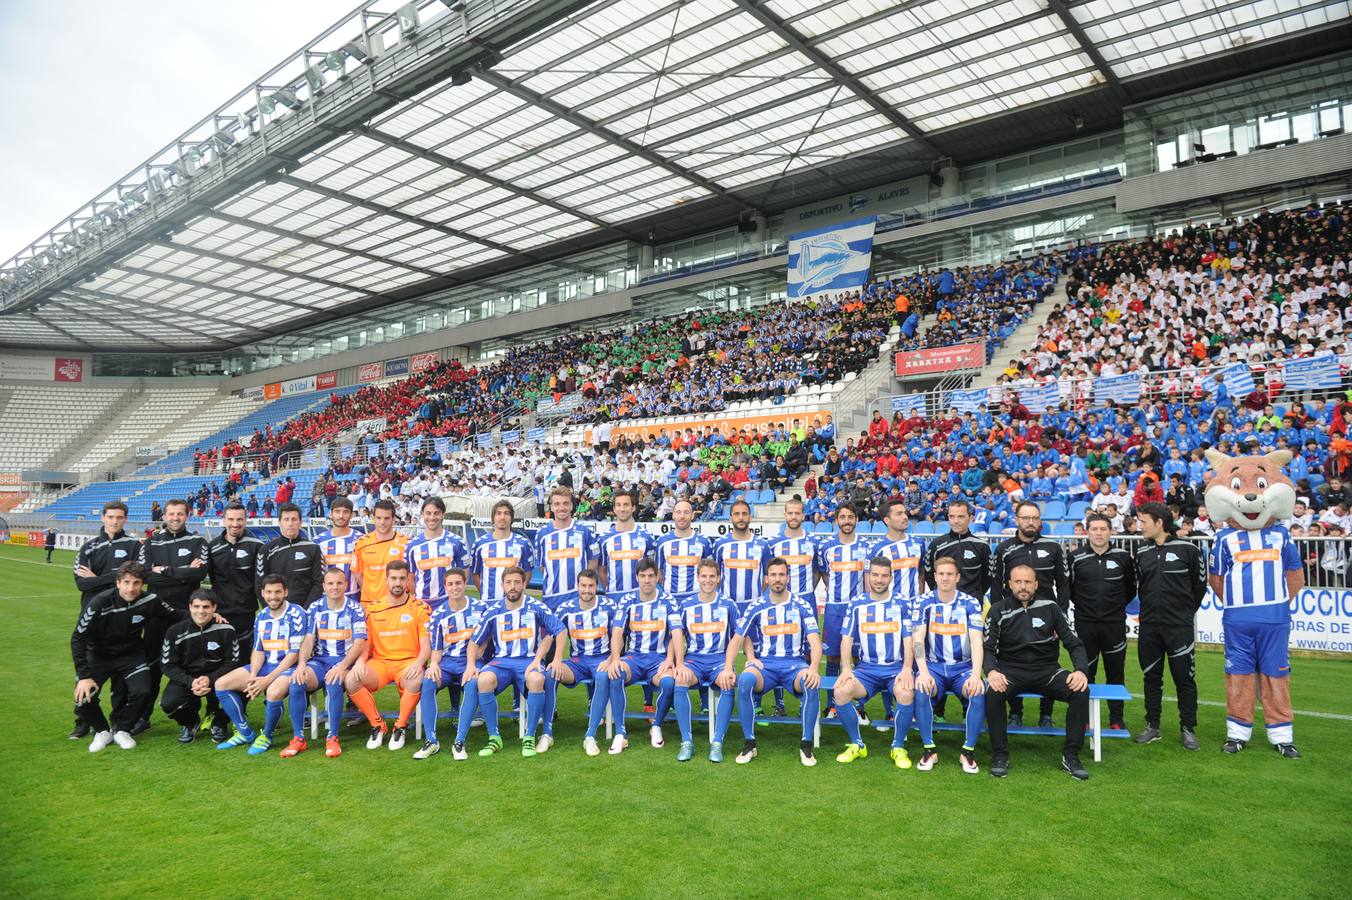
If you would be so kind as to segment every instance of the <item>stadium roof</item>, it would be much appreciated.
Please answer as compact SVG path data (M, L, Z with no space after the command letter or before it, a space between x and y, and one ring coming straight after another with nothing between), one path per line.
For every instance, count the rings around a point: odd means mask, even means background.
M940 157L969 163L1120 125L1127 104L1348 46L1348 0L581 0L378 0L360 7L0 269L0 345L116 351L185 351L229 348L617 241L678 237L730 223L747 210L770 211L929 170Z

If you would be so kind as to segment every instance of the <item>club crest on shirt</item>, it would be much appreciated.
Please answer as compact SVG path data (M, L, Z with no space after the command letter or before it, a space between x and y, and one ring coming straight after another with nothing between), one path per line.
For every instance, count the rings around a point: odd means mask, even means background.
M127 551L120 549L116 549L114 552L114 558L122 558L127 556Z
M1032 624L1036 627L1044 627L1046 623L1040 618L1034 617L1032 620Z

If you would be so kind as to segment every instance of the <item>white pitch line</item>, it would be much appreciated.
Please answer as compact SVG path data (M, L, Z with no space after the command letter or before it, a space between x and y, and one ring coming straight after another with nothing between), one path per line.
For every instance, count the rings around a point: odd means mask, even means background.
M49 563L42 561L21 559L4 556L0 556L0 563L13 562L41 566L55 570L70 570L70 567L63 563Z
M1299 716L1344 721L1352 721L1352 715L1330 713L1313 711L1293 710L1294 715ZM1223 708L1227 705L1223 702L1198 699L1198 705ZM1164 696L1163 700L1177 703L1177 698L1173 696Z

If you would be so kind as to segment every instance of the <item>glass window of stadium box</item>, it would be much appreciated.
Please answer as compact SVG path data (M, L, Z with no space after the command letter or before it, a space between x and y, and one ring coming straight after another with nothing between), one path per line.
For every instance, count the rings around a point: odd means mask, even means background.
M1127 177L1135 177L1292 144L1303 143L1344 134L1352 114L1352 54L1344 54L1312 63L1296 65L1127 108L1124 113Z

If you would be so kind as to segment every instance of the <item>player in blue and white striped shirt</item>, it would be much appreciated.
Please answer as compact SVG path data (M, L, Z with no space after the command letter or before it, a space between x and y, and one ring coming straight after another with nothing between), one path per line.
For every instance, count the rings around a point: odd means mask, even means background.
M357 600L347 598L348 576L339 568L331 567L324 572L323 597L312 605L308 612L307 632L300 647L297 667L289 688L289 706L293 729L292 743L280 753L283 758L293 757L306 749L303 725L309 696L324 686L327 718L326 756L332 758L341 754L338 733L343 711L344 681L347 672L360 656L367 640L365 613Z
M457 566L447 571L444 584L445 602L435 609L428 624L431 654L424 674L419 702L425 737L422 747L412 755L416 759L425 759L440 751L437 733L437 696L440 689L446 687L450 696L451 708L459 711L456 735L452 750L453 757L458 760L468 759L465 744L470 726L478 709L477 680L463 681L468 659L468 647L485 605L482 601L471 601L466 594L468 571Z
M652 535L638 526L632 517L635 507L634 494L624 491L615 494L613 501L615 525L598 539L603 587L608 595L615 596L637 590L636 570L639 560L654 555L655 541Z
M598 756L600 751L595 735L611 698L610 679L619 673L618 652L613 652L622 636L618 612L612 603L598 595L599 576L595 569L586 569L578 577L578 599L566 601L557 612L568 639L569 654L566 659L550 665L551 672L558 683L571 688L581 681L590 680L593 684L587 730L584 737L584 752L589 756ZM548 703L544 715L547 727L552 717L554 703ZM541 737L542 750L546 741Z
M753 601L762 595L764 569L772 555L767 544L750 531L751 507L745 500L739 499L732 504L730 512L731 534L718 540L713 546L711 555L721 568L723 593L736 604L739 614L745 612Z
M552 521L536 533L534 554L543 575L542 601L553 611L564 602L577 596L576 580L581 571L591 566L599 555L599 548L594 534L590 528L573 521L574 498L571 489L557 486L550 492L549 503Z
M795 596L807 601L816 609L816 587L818 583L817 553L818 547L817 540L803 529L804 505L800 499L793 498L785 502L783 507L785 522L779 536L766 539L771 558L778 557L784 559L788 567L789 591ZM785 716L783 688L777 688L774 692L774 709L772 715Z
M672 702L676 688L672 662L672 647L679 646L683 653L684 639L679 612L680 604L669 594L658 587L658 566L652 559L640 560L637 571L639 590L616 599L616 627L623 630L626 636L623 655L619 660L619 672L610 682L612 712L617 724L617 734L610 753L620 753L627 745L624 718L627 703L625 687L635 682L655 684L659 690L656 709L657 720L661 719ZM651 746L662 747L664 742L660 726L655 724L650 729Z
M804 509L802 501L796 498L786 501L783 507L785 522L779 536L765 539L773 556L784 559L788 567L788 590L795 596L808 600L815 606L815 591L818 580L817 559L817 543L814 537L803 529Z
M768 564L766 574L767 593L755 602L737 624L736 639L730 643L726 659L730 666L739 647L746 647L747 663L737 680L738 713L745 740L743 749L736 759L739 764L749 763L757 754L755 734L755 695L776 687L786 687L801 697L802 739L800 745L800 760L804 766L814 766L813 739L820 705L818 668L821 660L822 647L816 612L807 602L788 592L787 563L777 557Z
M924 749L917 767L922 771L933 769L938 757L933 738L933 695L953 692L967 699L966 732L960 755L963 771L971 775L980 771L973 752L985 718L985 694L982 680L984 626L981 601L958 590L960 571L957 560L949 555L935 559L933 574L937 587L920 598L912 613L912 628L917 664L915 715ZM910 723L905 710L899 710L893 747L904 742Z
M857 534L858 514L852 505L845 503L838 507L835 514L836 532L828 538L818 542L818 555L817 566L826 586L825 606L822 621L822 637L823 651L826 656L826 676L839 675L841 665L840 634L845 612L850 601L865 591L865 574L872 556L871 543ZM834 710L828 710L828 717L834 715Z
M348 581L346 596L355 602L361 593L354 574L355 544L360 535L349 524L353 514L353 504L346 496L337 496L330 504L329 513L332 526L313 539L320 549L326 567L336 567L344 573Z
M513 566L502 572L503 599L485 606L468 646L464 682L477 677L479 710L488 731L489 742L478 755L490 756L504 748L498 732L497 693L511 685L527 692L527 735L523 740L522 755L528 758L536 755L534 736L543 710L547 675L541 660L563 630L563 625L546 605L526 596L526 575L523 569ZM477 662L485 651L491 652L491 659L480 672ZM468 714L462 709L461 718Z
M254 625L254 643L249 665L229 672L216 681L215 690L222 707L236 727L236 735L217 745L217 749L230 749L249 743L249 755L260 755L270 748L272 735L283 713L290 683L302 643L308 630L308 621L302 607L288 602L285 582L281 575L269 574L263 578L260 593L265 606L256 617ZM266 717L263 731L255 734L244 717L244 697L246 693L250 700L264 695L266 702Z
M503 598L503 592L501 583L502 573L508 568L517 567L525 571L527 583L535 562L532 541L512 531L515 513L511 501L501 500L494 504L491 513L492 533L476 541L470 553L470 567L482 601L495 602Z
M428 497L422 505L423 532L410 540L405 551L405 558L413 577L413 596L427 605L434 613L446 603L446 574L453 568L465 569L469 563L468 549L462 540L444 529L445 502L439 497Z
M693 518L693 510L689 501L679 500L672 510L673 531L658 538L655 544L655 560L661 571L664 591L679 601L683 601L697 593L697 569L700 559L712 556L712 542L701 535L695 533L691 525Z
M837 762L848 763L867 757L867 750L861 736L857 705L864 703L875 693L890 692L904 708L913 702L913 684L909 682L913 664L907 604L892 592L892 565L888 557L876 556L870 562L866 578L868 590L850 602L842 622L841 645L841 671L834 690L834 702L850 742L837 758ZM900 768L910 767L904 751L893 751L893 759Z
M909 616L914 604L925 591L925 584L923 563L927 549L925 541L905 533L910 521L904 504L900 500L883 503L882 516L888 530L886 536L872 544L872 554L889 559L892 567L892 596L900 601ZM886 718L893 719L893 694L884 691L884 708Z
M720 590L720 575L717 562L706 558L699 565L698 574L699 592L680 606L680 616L685 639L685 653L680 665L676 666L676 704L679 712L682 703L689 703L689 690L697 685L716 683L721 691L715 718L715 731L710 750L710 761L722 762L722 742L731 719L735 697L736 673L727 659L727 650L734 635L738 617L737 607ZM681 750L677 761L687 761L693 754L693 732L683 729Z

